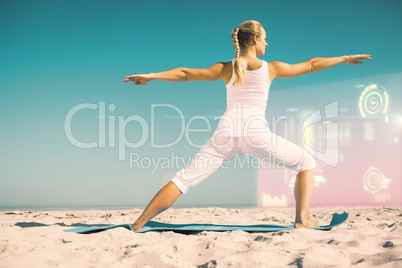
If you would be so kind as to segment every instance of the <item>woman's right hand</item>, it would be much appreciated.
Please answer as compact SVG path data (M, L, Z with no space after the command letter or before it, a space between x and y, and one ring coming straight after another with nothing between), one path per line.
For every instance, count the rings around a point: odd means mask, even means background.
M358 60L371 60L371 55L349 55L351 56L346 56L346 63L348 63L350 65L357 65L355 64L361 65L362 63L362 62Z
M137 74L139 75L135 75L127 76L125 77L124 82L133 81L135 82L134 85L144 85L148 83L151 79L149 74Z

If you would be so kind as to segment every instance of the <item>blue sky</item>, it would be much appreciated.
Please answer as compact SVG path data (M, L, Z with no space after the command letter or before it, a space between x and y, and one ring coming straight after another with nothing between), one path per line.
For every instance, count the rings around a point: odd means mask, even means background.
M0 204L5 206L22 205L115 205L146 204L160 188L162 179L179 168L160 169L153 173L150 169L132 169L127 161L118 160L118 147L83 149L73 146L66 137L64 126L66 116L73 107L82 103L114 105L115 111L106 110L107 115L116 118L138 115L150 122L151 105L159 103L175 105L186 115L218 115L224 113L226 101L224 80L211 82L193 81L182 83L154 81L145 86L135 86L123 82L125 75L165 71L176 67L205 68L217 62L231 60L235 55L231 40L231 30L245 20L252 19L261 22L266 28L268 47L262 60L296 63L315 57L328 57L355 54L371 54L373 60L360 66L339 65L325 71L288 79L276 79L271 86L271 92L286 89L392 73L401 72L402 55L401 51L402 5L401 1L344 1L124 1L18 1L4 0L0 4L0 118L2 125L0 135ZM255 204L257 179L255 169L244 169L233 172L221 170L178 200L176 204ZM97 139L99 114L94 110L87 109L76 116L72 130L80 140L89 142ZM170 148L160 149L151 148L148 143L140 148L127 150L149 157L169 156L171 152L184 157L191 157L199 150L184 142ZM166 108L155 124L156 136L160 142L175 134L178 121L163 120L169 112ZM126 128L126 134L133 143L139 128L135 124ZM194 135L194 140L201 144L209 138L208 132Z

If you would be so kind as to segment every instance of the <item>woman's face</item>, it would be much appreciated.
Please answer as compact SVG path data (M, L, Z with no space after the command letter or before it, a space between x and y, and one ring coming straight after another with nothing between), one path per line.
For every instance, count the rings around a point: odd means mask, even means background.
M264 29L265 28L261 28L261 32L260 36L256 38L256 48L257 56L264 55L265 53L266 48L268 45L266 41L266 33Z

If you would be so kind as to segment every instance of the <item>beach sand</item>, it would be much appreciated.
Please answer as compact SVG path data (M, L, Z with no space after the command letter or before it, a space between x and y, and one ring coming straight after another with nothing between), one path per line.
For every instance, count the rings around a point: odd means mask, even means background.
M250 233L242 231L210 232L199 232L195 234L181 234L170 231L159 232L134 233L122 227L91 234L79 234L62 231L78 224L112 224L133 223L141 213L141 209L123 210L32 211L0 211L0 267L183 267L347 267L351 266L364 267L402 267L402 207L387 208L383 207L333 207L331 208L310 208L310 216L320 225L328 225L333 213L349 212L349 218L347 222L328 231L301 229L286 231L262 233ZM289 208L281 209L231 209L216 207L208 208L170 208L151 220L169 223L202 223L239 225L266 224L292 224L294 220L294 209Z

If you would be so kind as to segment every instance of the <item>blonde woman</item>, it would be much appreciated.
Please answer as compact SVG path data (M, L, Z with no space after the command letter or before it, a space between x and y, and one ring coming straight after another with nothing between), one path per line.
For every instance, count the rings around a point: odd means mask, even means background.
M176 81L190 81L194 80L209 81L222 79L226 82L227 96L227 109L221 118L213 135L202 147L186 168L182 168L155 196L147 206L142 214L132 225L133 230L140 230L151 219L171 206L181 194L185 193L217 170L222 164L225 159L230 159L237 153L244 153L260 159L273 156L275 160L281 160L286 167L297 171L294 193L296 203L295 228L310 227L320 227L309 218L309 206L314 186L316 164L314 158L297 145L273 133L268 129L265 114L270 85L275 78L289 78L307 73L318 72L341 63L356 64L362 64L360 60L371 59L371 55L356 55L326 58L313 58L305 62L294 64L289 64L277 61L267 62L256 57L264 55L267 46L266 33L261 23L248 19L232 30L232 40L236 54L235 58L228 62L219 62L206 69L177 68L164 72L126 76L124 82L134 81L134 85L144 85L153 80Z

